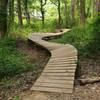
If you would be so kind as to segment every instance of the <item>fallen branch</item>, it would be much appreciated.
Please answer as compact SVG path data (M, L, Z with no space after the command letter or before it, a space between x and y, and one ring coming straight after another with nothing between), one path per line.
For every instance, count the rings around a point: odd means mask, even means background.
M81 85L92 84L98 82L100 82L100 77L95 77L91 78L83 79L78 79Z

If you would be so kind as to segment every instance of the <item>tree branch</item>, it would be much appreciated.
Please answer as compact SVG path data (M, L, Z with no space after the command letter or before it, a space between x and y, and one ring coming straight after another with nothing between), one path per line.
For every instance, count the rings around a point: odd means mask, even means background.
M44 6L46 5L47 0L45 0L45 2L41 5Z
M50 1L55 5L58 6L58 4L56 4L57 2Z

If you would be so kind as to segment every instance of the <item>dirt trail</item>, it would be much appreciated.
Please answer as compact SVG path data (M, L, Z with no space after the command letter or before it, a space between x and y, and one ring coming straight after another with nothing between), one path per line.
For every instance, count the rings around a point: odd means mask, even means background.
M20 97L21 100L100 100L100 84L98 83L99 84L95 84L83 86L79 86L79 85L75 87L75 90L73 94L68 94L58 93L54 93L40 92L33 92L29 93L31 92L26 92L25 94L23 93Z
M76 83L75 85L75 89L73 93L72 94L56 93L41 92L29 91L25 92L25 93L23 92L20 96L20 100L100 100L100 85L99 81L98 83L83 85L85 86L80 86L80 85L77 80L78 79L75 79ZM88 77L100 76L100 57L99 56L95 58L97 59L93 59L89 58L90 59L84 58L79 58L80 66L81 69L78 71L82 71L80 73L80 77L87 78L85 77L89 78Z

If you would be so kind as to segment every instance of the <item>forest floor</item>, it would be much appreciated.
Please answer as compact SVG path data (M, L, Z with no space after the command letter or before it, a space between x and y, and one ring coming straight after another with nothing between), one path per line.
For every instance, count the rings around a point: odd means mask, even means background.
M16 42L18 51L19 51L26 55L29 55L31 59L30 59L32 63L37 64L37 69L35 70L25 72L21 74L15 75L14 77L10 78L10 81L9 79L2 82L0 82L0 100L10 100L7 98L10 98L16 95L18 95L24 91L29 90L34 83L37 78L40 74L43 69L44 65L45 65L49 58L48 50L47 52L45 49L39 47L34 44L33 43L31 47L28 42L20 39L19 38ZM17 100L15 99L10 99L13 100Z
M16 77L15 80L17 79L19 83L20 84L14 84L15 87L12 87L12 92L10 89L11 96L11 98L13 94L14 95L14 99L10 99L9 97L9 100L100 100L100 84L98 81L98 83L83 85L83 86L79 84L79 83L76 78L75 83L75 88L74 93L70 95L61 93L56 93L40 92L30 91L31 86L32 86L36 79L40 74L43 69L43 66L47 61L49 57L48 52L43 49L38 48L38 46L33 48L29 46L25 43L23 42L19 42L18 47L22 52L25 52L33 57L34 61L38 63L40 62L41 68L36 71L35 73L31 72L29 72L23 73L23 74ZM98 56L91 58L89 58L79 57L79 63L80 69L78 70L79 72L80 77L85 78L96 77L100 77L100 57L98 54Z
M20 51L25 53L26 54L30 55L32 57L32 61L33 63L37 63L40 68L35 71L31 71L23 73L19 75L17 75L12 78L13 82L13 84L5 85L0 84L0 100L100 100L100 85L99 81L98 83L84 85L80 85L76 78L75 82L76 81L74 93L70 95L61 93L56 93L40 92L30 91L30 89L34 83L37 78L40 74L49 58L50 57L47 51L35 45L29 46L26 41L20 40L18 40L17 43L17 47ZM87 58L79 57L79 65L81 69L79 69L79 73L82 78L99 77L100 77L100 57L98 54L98 56L91 58Z
M57 93L53 93L41 92L27 91L22 93L20 97L21 97L21 100L100 100L100 82L92 84L80 85L78 81L77 82L77 78L76 80L75 89L73 94L69 95L70 94ZM84 78L96 77L100 77L100 57L95 58L97 59L90 59L84 58L80 58L81 73L81 77Z

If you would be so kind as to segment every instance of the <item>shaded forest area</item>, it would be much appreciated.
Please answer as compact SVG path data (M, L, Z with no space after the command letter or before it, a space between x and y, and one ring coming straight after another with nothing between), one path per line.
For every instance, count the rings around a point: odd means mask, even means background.
M3 35L4 37L6 33L13 30L15 31L14 29L19 27L19 28L23 26L23 28L27 28L29 25L35 31L40 31L41 28L42 32L44 27L44 32L45 31L54 31L55 28L71 28L77 26L81 26L89 24L94 22L94 21L99 15L100 5L100 1L98 0L61 0L20 0L15 1L13 0L1 0L0 3L0 30L1 38ZM48 30L45 29L46 27ZM51 30L48 29L51 28Z
M50 33L55 32L61 29L65 29L66 28L71 29L70 31L64 34L61 38L57 39L50 40L50 42L56 42L64 44L68 43L74 45L78 50L79 56L76 79L76 88L78 84L80 89L78 78L89 78L100 77L100 0L0 0L0 100L8 100L9 97L14 95L14 96L19 94L29 89L32 85L42 70L49 57L48 51L44 50L45 49L38 47L35 43L33 47L32 45L27 42L28 36L30 33L43 32L41 33L52 32ZM80 92L80 93L84 91L84 87L85 86L81 87L83 91ZM97 86L99 86L99 83L97 83ZM88 88L92 88L92 84L91 86ZM16 100L20 100L18 99L13 99Z

